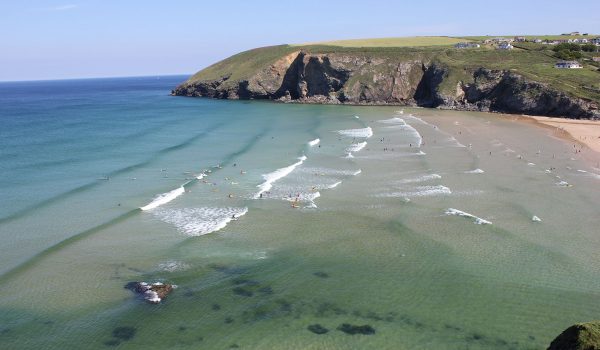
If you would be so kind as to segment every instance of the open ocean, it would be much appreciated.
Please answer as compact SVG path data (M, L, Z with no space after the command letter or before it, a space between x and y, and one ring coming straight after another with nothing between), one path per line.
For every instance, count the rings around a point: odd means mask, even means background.
M600 307L600 171L574 151L577 147L552 131L512 117L491 114L388 107L293 105L254 101L226 101L168 96L184 76L0 83L0 349L545 349L552 339L573 323L598 319ZM174 283L177 287L159 306L146 303L123 286L133 281ZM344 324L373 327L374 335L349 335L339 329ZM329 332L317 335L307 328L318 324Z

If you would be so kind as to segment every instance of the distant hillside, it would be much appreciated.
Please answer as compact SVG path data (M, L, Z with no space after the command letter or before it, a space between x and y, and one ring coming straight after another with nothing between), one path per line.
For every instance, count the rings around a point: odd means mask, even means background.
M550 46L530 43L513 43L515 50L497 50L494 46L484 45L480 48L458 49L452 45L462 41L478 42L488 37L451 38L447 37L415 37L345 40L325 42L316 44L282 45L255 49L240 53L217 63L197 73L173 91L174 95L237 99L268 99L286 102L314 103L385 104L410 105L455 109L490 111L584 118L600 118L600 75L597 64L583 59L584 69L557 69L553 67L557 61Z

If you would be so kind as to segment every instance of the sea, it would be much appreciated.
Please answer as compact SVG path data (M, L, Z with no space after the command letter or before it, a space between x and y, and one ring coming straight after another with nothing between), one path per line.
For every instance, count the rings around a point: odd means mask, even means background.
M185 76L147 77L0 83L0 349L545 349L555 337L571 324L598 319L600 305L600 168L586 157L591 152L557 130L537 125L519 116L387 106L346 106L287 104L262 101L230 101L170 96L170 92ZM158 304L150 304L126 286L140 282L173 284L176 288Z

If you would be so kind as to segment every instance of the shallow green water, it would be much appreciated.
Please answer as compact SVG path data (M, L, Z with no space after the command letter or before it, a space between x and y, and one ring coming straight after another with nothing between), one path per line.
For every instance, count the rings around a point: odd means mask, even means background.
M189 110L211 107L212 125L226 124L193 139L207 124L184 124L180 132L191 134L189 142L174 141L172 150L152 156L151 162L111 177L107 182L1 224L3 234L14 238L3 249L7 266L0 288L0 347L10 349L48 348L117 349L157 348L262 349L542 349L569 324L598 318L600 311L599 228L600 174L572 152L573 145L552 137L551 131L508 118L489 114L449 112L378 107L311 106L209 101L172 98L174 114L181 100ZM123 287L129 281L172 282L179 287L160 305L148 305ZM185 193L152 210L140 211L156 194L170 192L185 183ZM336 328L345 323L372 326L375 335L348 335ZM369 128L372 138L345 136L336 131ZM265 173L276 179L261 200L258 196ZM473 218L445 214L450 207L492 223L478 225ZM348 159L349 146L365 141L367 145ZM319 336L306 328L316 323L330 331ZM219 230L211 232L233 213L238 217ZM16 234L36 240L33 247L16 238ZM298 208L292 208L287 196L300 197ZM279 178L273 174L294 164L298 165ZM204 169L212 170L201 180L193 178ZM318 137L321 143L311 146L306 143ZM127 326L127 335L113 330ZM57 245L65 236L75 238Z

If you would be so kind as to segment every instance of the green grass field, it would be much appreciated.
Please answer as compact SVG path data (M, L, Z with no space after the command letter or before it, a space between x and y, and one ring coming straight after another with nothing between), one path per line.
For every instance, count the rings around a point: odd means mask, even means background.
M360 39L337 40L293 45L292 46L322 45L328 46L351 47L412 47L435 46L453 45L460 42L469 41L462 38L457 38L441 36L421 36L417 37L398 37L382 38Z
M396 61L419 60L437 63L448 68L448 77L441 88L449 92L454 91L459 81L467 82L472 80L472 72L480 67L502 70L511 70L532 80L547 84L555 88L579 97L600 101L600 70L589 60L582 60L584 69L554 69L556 61L550 46L527 43L515 43L519 49L509 51L497 50L484 47L477 49L454 49L451 44L469 39L474 40L487 37L452 38L448 37L408 37L406 38L390 38L343 40L301 45L281 45L254 49L237 54L215 64L195 74L189 81L210 80L219 79L225 76L230 77L224 86L248 79L262 69L268 68L272 64L286 55L301 50L311 53L342 54L383 58L392 62ZM551 36L528 36L542 38Z
M458 38L469 40L478 41L482 41L487 39L500 38L507 38L523 37L527 39L535 39L537 38L543 40L557 40L580 39L590 39L598 37L600 35L590 34L586 36L581 35L577 36L573 36L567 35L568 36L560 35L509 35L487 36L470 36L460 37Z

